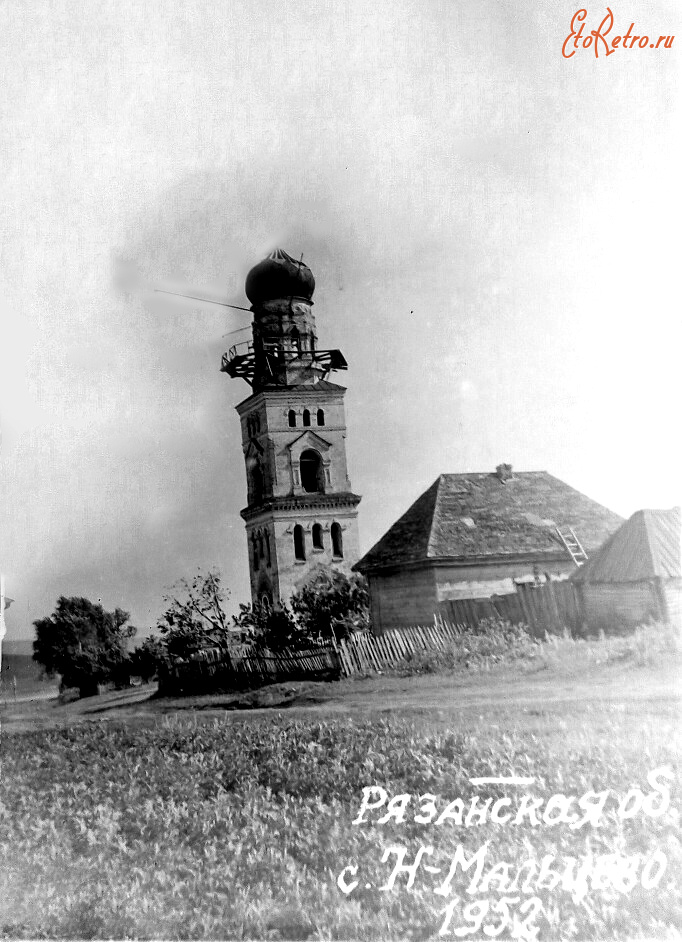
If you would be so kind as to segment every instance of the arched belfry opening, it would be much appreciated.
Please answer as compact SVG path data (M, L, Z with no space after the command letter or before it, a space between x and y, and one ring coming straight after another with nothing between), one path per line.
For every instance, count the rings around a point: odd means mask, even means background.
M252 602L258 603L266 592L274 608L287 601L319 565L331 565L347 572L358 555L357 506L361 499L352 492L346 464L346 433L343 403L346 389L332 380L331 373L348 368L342 352L318 342L317 313L313 300L315 278L301 255L293 256L277 248L250 271L244 284L252 318L252 337L238 340L223 356L222 370L230 376L243 379L251 388L250 395L238 404L247 477L246 505L241 512L249 534L249 562Z
M301 486L306 493L325 493L324 470L321 455L316 451L312 449L308 449L302 452L300 459L300 470Z

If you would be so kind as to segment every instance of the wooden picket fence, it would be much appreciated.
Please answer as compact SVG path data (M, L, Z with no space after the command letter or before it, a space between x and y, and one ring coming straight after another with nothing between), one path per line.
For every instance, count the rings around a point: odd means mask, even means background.
M339 642L335 645L341 664L343 675L350 676L360 673L372 673L396 665L408 657L417 653L433 650L447 650L460 636L463 629L436 616L433 624L427 625L390 629L377 636L367 633L353 635Z
M538 585L520 584L515 593L491 598L454 600L441 603L431 625L388 629L378 636L366 634L352 636L336 645L344 676L362 673L371 673L395 666L406 658L418 653L431 650L446 650L472 628L478 628L485 619L505 620L515 624L525 623L534 637L544 637L546 633L560 634L567 630L573 634L581 634L583 619L573 583L556 581Z
M165 670L160 678L160 691L171 695L247 689L287 680L328 679L378 672L397 665L407 658L422 652L448 649L470 629L479 627L485 619L502 619L515 624L524 623L535 637L567 631L580 635L583 627L583 616L573 584L566 580L536 584L520 584L515 593L483 599L450 600L441 603L432 624L389 629L378 635L360 633L338 642L316 646L304 651L291 651L275 654L246 649L230 654L225 648L208 648L184 662L176 662Z
M194 655L188 660L176 661L163 670L159 679L159 688L162 695L196 694L257 688L264 685L288 680L315 679L337 679L341 674L341 668L337 652L332 645L320 645L308 650L277 653L265 653L254 650L249 653L231 654L226 649L208 648Z

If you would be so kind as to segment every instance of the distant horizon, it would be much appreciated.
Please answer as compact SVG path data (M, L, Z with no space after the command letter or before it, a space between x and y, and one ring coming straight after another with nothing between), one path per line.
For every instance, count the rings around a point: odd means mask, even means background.
M7 634L3 642L3 651L7 653L14 653L19 654L28 653L32 654L32 643L33 637L31 634L19 633L14 633L8 629ZM151 633L158 633L158 629L157 625L149 626L144 626L136 625L137 629L137 633L131 640L134 647L136 639L141 640L148 636ZM621 514L616 510L613 511L625 521L635 514L643 510L664 510L675 509L680 504L669 507L652 507L638 508L631 513L626 515ZM240 602L250 602L250 599L244 599L238 600L230 598L226 606L230 614L237 614ZM397 521L402 514L406 512L409 508L424 492L426 488L415 495L414 500L403 508L400 512L397 512L391 525ZM441 472L441 474L482 474L491 473L495 471L494 467L491 472L470 470L454 472ZM525 471L546 471L546 469L521 469L513 468L514 472L522 473ZM51 610L36 618L50 615L54 610L54 605ZM127 610L126 605L117 603L118 607ZM369 545L363 550L361 550L361 555L370 549ZM440 475L436 475L431 483L432 484L437 480ZM200 567L205 571L212 567ZM78 593L70 593L75 596L82 597ZM189 578L196 573L188 573ZM59 596L54 599L55 605ZM569 481L564 482L572 486ZM32 624L28 629L32 631ZM100 601L98 598L91 601ZM22 646L27 647L25 652ZM245 546L245 558L246 556L246 544ZM66 593L60 593L63 595L69 595ZM381 533L380 538L385 534ZM131 617L131 623L134 623ZM111 608L117 607L112 605Z

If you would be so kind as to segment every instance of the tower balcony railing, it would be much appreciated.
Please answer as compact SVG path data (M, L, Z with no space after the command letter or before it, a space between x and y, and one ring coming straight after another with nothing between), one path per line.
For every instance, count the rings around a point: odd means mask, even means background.
M294 361L300 361L301 364L325 374L333 370L346 370L347 366L345 359L339 350L315 350L285 349L279 344L264 344L262 346L263 361L261 369L265 369L274 381L278 371ZM242 377L252 386L256 374L256 354L252 340L234 344L222 357L221 370L233 377Z
M225 357L228 362L234 359L238 356L245 356L253 353L253 341L245 341L236 344L229 348Z

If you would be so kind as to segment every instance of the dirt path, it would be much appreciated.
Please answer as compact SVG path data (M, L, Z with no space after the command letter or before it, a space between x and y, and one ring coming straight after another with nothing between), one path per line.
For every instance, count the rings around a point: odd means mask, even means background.
M277 684L248 693L174 699L153 699L155 684L61 705L54 699L37 699L4 704L0 710L3 731L9 733L67 726L86 721L116 720L132 723L159 721L160 716L193 712L204 717L229 712L243 718L284 711L301 715L338 716L344 713L357 718L372 715L407 715L445 722L474 717L498 722L511 712L520 717L544 716L549 712L587 717L602 709L614 709L632 713L653 712L672 721L682 715L682 687L677 663L658 669L613 665L573 674L555 673L549 670L523 674L509 667L488 673L464 673L453 675L422 675L410 677L376 676L370 678L321 683L306 682Z

